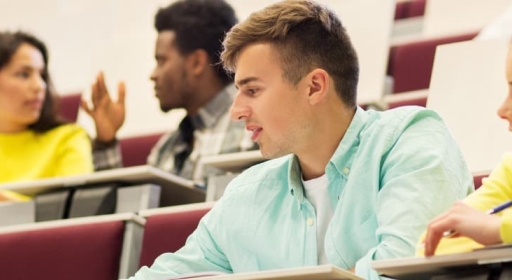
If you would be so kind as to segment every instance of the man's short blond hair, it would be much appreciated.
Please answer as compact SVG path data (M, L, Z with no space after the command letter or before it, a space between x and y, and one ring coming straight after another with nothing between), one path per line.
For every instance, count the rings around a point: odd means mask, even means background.
M221 55L222 63L227 70L234 72L240 51L248 45L259 42L268 42L276 52L283 71L283 77L295 86L307 73L316 68L322 68L333 78L336 91L343 102L350 107L356 107L356 96L359 71L357 56L346 31L335 14L324 6L309 0L287 0L272 5L250 15L248 19L233 27L227 34L223 43L224 49Z

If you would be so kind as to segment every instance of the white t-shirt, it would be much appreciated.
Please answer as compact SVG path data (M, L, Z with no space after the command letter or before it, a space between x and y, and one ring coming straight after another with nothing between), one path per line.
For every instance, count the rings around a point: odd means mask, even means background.
M315 210L317 223L316 224L316 231L318 262L318 264L328 264L329 262L327 258L326 258L324 242L327 229L333 215L333 208L329 198L328 187L329 182L326 173L320 177L306 181L302 180L306 197L313 206Z

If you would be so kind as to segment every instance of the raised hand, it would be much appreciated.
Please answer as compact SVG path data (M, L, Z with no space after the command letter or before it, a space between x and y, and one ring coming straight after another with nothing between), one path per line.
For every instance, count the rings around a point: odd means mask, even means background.
M125 115L125 86L124 82L119 82L117 93L117 101L113 102L108 92L105 82L104 76L101 71L97 76L95 82L91 85L92 93L92 107L90 107L86 101L82 99L81 102L81 108L94 120L96 128L96 140L103 142L109 142L115 139L117 132L124 123Z

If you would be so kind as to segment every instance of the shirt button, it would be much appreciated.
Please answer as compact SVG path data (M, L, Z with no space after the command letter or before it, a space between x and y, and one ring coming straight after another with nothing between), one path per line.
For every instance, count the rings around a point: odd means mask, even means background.
M345 167L343 170L343 172L344 174L348 174L350 171L350 169Z
M312 226L313 224L313 219L312 218L308 218L307 220L307 224L308 226Z

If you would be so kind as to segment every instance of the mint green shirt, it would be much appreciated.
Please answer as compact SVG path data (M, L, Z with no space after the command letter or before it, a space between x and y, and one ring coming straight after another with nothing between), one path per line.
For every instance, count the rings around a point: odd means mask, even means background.
M473 181L457 145L440 118L435 112L417 107L407 107L383 112L357 110L353 120L334 154L325 169L329 182L328 190L334 213L325 237L325 250L327 259L334 265L347 269L356 268L356 274L366 279L379 279L377 273L370 268L373 260L410 256L414 255L416 242L430 220L451 206L455 201L463 198L473 191ZM160 255L151 267L142 267L132 279L160 279L172 275L203 271L217 271L236 273L317 265L317 248L315 210L304 196L301 180L301 173L297 158L291 155L262 163L248 169L230 183L223 197L202 220L183 248L173 254L169 253Z

